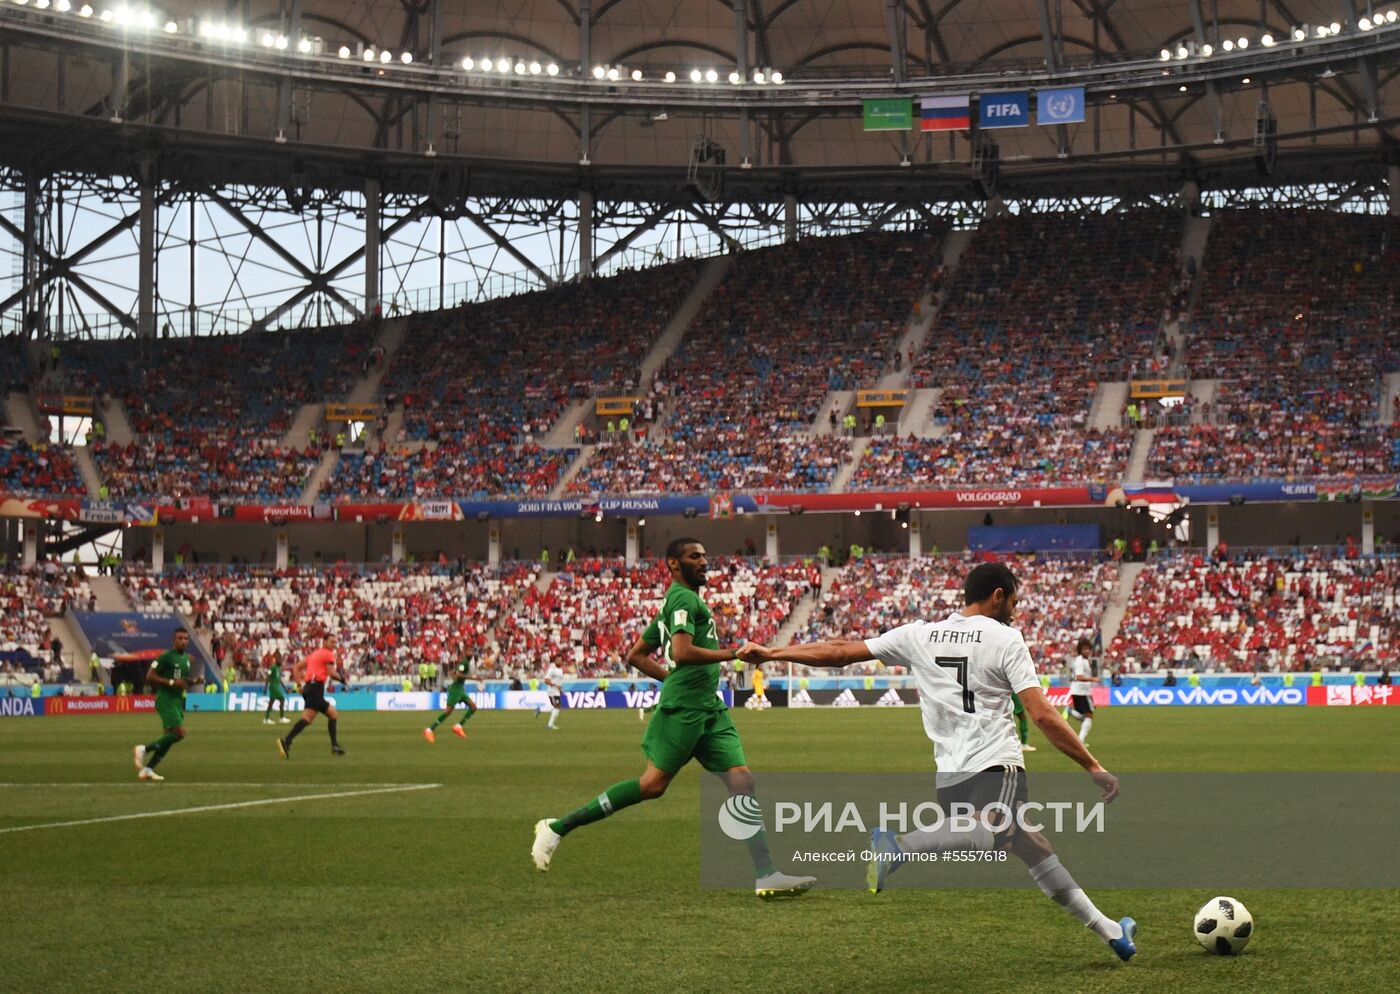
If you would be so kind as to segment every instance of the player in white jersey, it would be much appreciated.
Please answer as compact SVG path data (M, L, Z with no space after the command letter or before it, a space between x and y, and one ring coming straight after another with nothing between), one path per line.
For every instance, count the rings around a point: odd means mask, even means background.
M1016 605L1018 582L1008 566L987 562L971 570L964 583L964 608L939 621L916 621L867 640L834 640L807 645L772 648L747 643L738 654L748 664L781 660L821 667L838 667L878 658L887 664L908 666L917 679L925 732L935 745L939 807L965 802L981 813L991 804L1005 805L1013 814L1027 800L1027 788L1021 748L1011 720L1013 694L1018 695L1029 716L1057 749L1080 765L1101 789L1103 802L1111 802L1119 792L1118 778L1104 769L1046 699L1022 635L1010 626ZM914 853L1008 850L1021 858L1044 893L1096 933L1125 961L1135 955L1136 922L1128 916L1115 922L1101 913L1061 864L1049 842L1041 833L1026 831L998 812L996 831L983 820L969 834L945 827L899 835L879 830L872 833L867 880L873 893L882 889L889 874Z
M1092 695L1099 678L1091 658L1093 643L1087 638L1080 638L1076 645L1076 654L1070 661L1071 677L1070 690L1072 706L1065 711L1066 719L1073 718L1081 722L1078 738L1085 743L1093 724L1094 707Z
M547 698L545 703L536 708L536 718L542 710L546 710L549 715L547 726L548 730L559 730L556 723L560 708L560 702L562 694L562 686L563 672L557 663L551 663L544 673L543 678Z

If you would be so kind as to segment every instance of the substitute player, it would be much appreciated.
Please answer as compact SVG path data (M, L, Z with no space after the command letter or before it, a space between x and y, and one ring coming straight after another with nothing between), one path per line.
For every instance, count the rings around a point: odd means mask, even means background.
M1098 679L1096 665L1092 660L1093 643L1090 639L1081 637L1076 644L1076 655L1070 662L1071 674L1070 692L1072 707L1065 709L1065 719L1073 718L1080 721L1079 740L1085 743L1093 724L1094 707L1092 695Z
M668 545L664 557L672 579L660 611L628 651L627 662L645 674L662 681L661 697L642 740L642 749L648 760L641 777L617 783L568 816L536 822L532 856L538 870L547 871L556 848L567 833L645 800L661 797L677 773L693 759L725 780L731 795L753 795L753 779L735 726L717 693L720 665L738 657L735 649L720 649L712 613L698 595L706 580L707 561L704 546L694 538L678 538ZM746 842L756 871L755 892L764 899L802 895L816 879L790 876L775 870L763 830ZM663 651L664 667L649 658L658 647Z
M1056 748L1081 766L1101 789L1103 802L1111 802L1119 792L1118 779L1103 768L1048 702L1037 679L1024 638L1010 626L1016 605L1018 581L1006 565L988 562L975 567L964 580L964 608L939 621L915 621L864 641L834 640L810 645L767 648L750 643L740 648L741 657L751 663L782 660L822 667L836 667L878 658L886 663L907 665L916 676L925 731L935 746L939 807L968 803L979 812L996 802L1015 812L1028 798L1021 749L1010 722L1012 694L1019 694L1031 718ZM957 832L948 826L901 835L879 829L872 833L866 880L872 892L880 891L889 875L912 853L1009 850L1023 861L1042 892L1099 935L1124 962L1135 954L1136 921L1128 916L1115 922L1103 915L1075 882L1043 835L1017 828L1012 817L996 833L983 821L970 832Z
M279 705L280 723L290 723L290 719L286 718L286 709L287 695L283 684L281 655L279 651L273 655L265 682L265 691L268 698L268 703L264 723L273 725L272 710L274 702Z
M442 714L428 727L424 729L424 738L431 743L435 742L435 729L451 718L458 705L466 705L466 710L463 716L453 727L452 732L465 740L466 734L463 724L477 712L477 707L466 687L470 667L468 659L464 658L459 661L453 674L453 680L447 691L446 711Z
M152 743L135 746L132 753L139 780L161 781L165 778L154 771L173 745L185 739L184 722L184 695L189 683L191 663L188 653L189 634L185 628L177 628L173 635L172 647L157 657L147 675L147 683L156 687L155 707L162 723L163 735Z
M323 636L320 647L293 668L293 680L301 683L304 706L303 715L286 736L277 740L278 750L284 759L288 759L292 742L315 718L318 713L326 714L332 755L344 755L346 750L338 744L337 733L338 712L325 696L325 687L328 680L334 680L348 686L348 678L338 669L334 652L335 636L328 634Z

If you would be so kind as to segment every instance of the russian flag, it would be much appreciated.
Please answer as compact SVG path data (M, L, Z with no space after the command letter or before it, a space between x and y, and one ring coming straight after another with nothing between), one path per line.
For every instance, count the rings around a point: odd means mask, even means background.
M970 94L963 95L927 97L920 100L920 130L926 132L958 130L967 130L971 128L970 113Z

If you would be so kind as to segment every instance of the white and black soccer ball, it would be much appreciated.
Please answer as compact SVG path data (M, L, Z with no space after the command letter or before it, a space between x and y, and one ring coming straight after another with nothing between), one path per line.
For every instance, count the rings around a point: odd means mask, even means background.
M1206 950L1221 955L1236 955L1244 949L1255 931L1253 917L1243 904L1234 898L1222 896L1213 898L1202 906L1193 918L1193 935Z

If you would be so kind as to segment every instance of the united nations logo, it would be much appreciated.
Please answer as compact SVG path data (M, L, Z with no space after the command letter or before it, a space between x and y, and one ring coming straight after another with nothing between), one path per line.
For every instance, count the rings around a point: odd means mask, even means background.
M1057 94L1047 98L1045 102L1045 116L1054 121L1065 120L1075 115L1077 107L1077 100L1073 94Z

